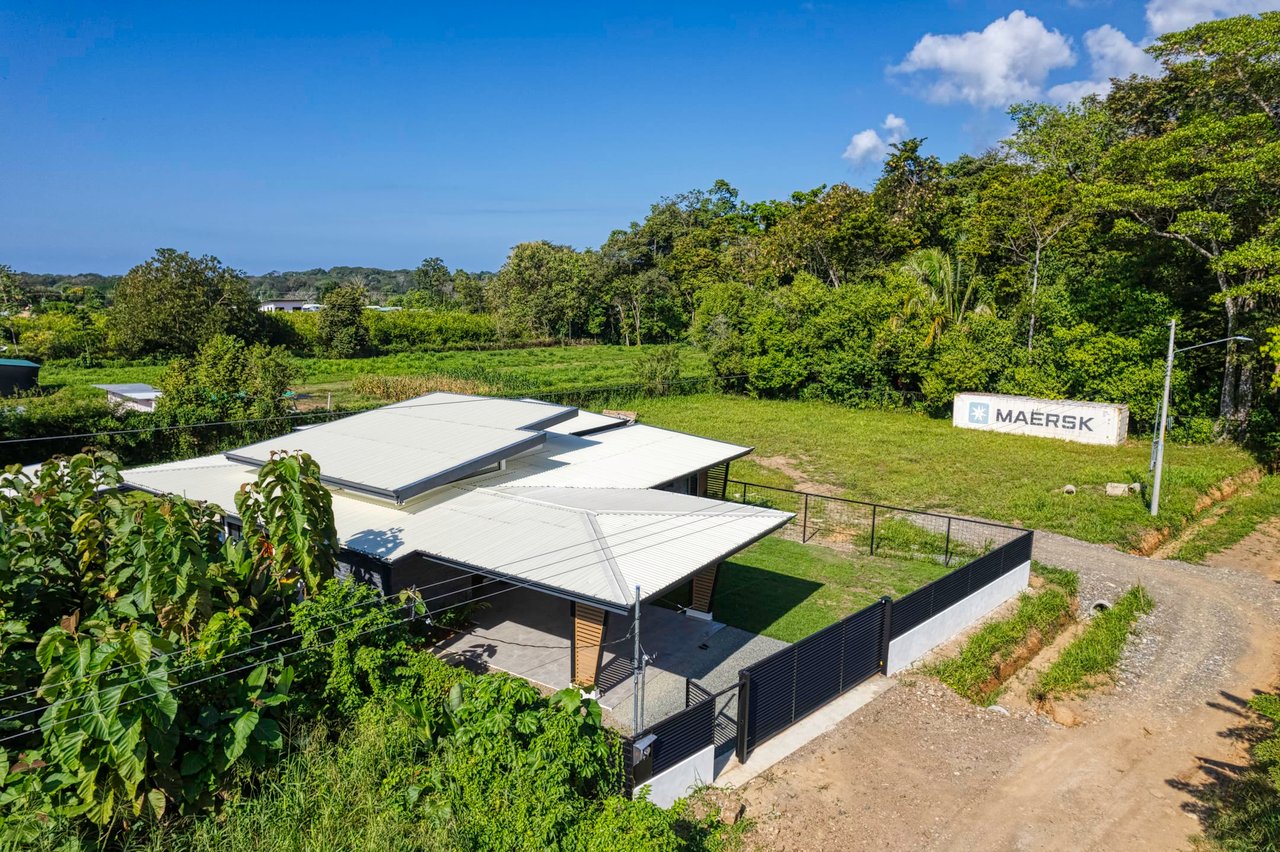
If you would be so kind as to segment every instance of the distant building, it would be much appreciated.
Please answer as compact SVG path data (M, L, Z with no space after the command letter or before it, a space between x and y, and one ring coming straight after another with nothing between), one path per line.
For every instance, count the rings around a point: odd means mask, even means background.
M21 359L0 359L0 396L11 396L20 392L32 390L37 386L40 366L33 362Z
M132 383L130 384L99 384L94 386L106 391L109 403L114 407L143 412L154 412L157 400L162 396L162 391L148 384L142 383Z
M313 311L321 309L321 305L309 302L304 299L274 299L261 302L258 310L265 312L282 312Z

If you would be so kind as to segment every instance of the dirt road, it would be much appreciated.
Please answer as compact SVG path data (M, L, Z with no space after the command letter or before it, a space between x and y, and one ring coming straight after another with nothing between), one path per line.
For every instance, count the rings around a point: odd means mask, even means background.
M1272 577L1254 567L1204 566L1142 558L1050 534L1036 534L1036 559L1080 571L1082 604L1113 599L1134 583L1144 583L1158 604L1124 654L1117 687L1080 705L1083 725L1064 729L1033 713L975 708L929 678L908 675L871 705L744 787L742 794L757 823L750 840L760 848L803 850L881 848L980 849L1178 849L1199 831L1200 799L1215 777L1244 760L1238 730L1248 722L1240 707L1256 691L1274 683L1280 646L1280 591Z

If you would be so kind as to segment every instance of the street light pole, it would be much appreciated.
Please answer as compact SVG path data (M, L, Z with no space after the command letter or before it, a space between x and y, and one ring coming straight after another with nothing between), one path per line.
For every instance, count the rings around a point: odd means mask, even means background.
M1150 512L1153 517L1157 515L1162 477L1165 436L1173 363L1175 354L1175 342L1176 320L1171 319L1169 323L1169 336L1165 376L1156 429L1155 446L1153 453L1154 474Z
M1158 514L1158 510L1162 477L1163 461L1170 395L1172 369L1175 355L1190 350L1231 341L1251 342L1251 338L1238 335L1175 349L1175 335L1176 321L1171 319L1169 325L1169 338L1165 377L1158 419L1153 440L1152 464L1154 471L1150 514L1154 517Z

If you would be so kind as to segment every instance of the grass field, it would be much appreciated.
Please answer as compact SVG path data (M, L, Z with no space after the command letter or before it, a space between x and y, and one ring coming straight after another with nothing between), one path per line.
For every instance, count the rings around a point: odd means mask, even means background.
M434 374L481 380L506 392L535 393L636 383L635 362L654 346L630 347L597 345L589 346L528 348L478 351L457 351L403 354L349 359L295 358L298 371L296 390L317 395L334 394L334 404L357 404L374 401L351 394L349 384L359 374L399 376ZM154 365L138 365L92 368L54 366L41 369L41 384L51 386L75 386L110 383L158 382L166 367ZM703 353L686 346L681 351L682 375L689 377L707 376L710 371Z
M1196 499L1222 480L1255 467L1255 461L1244 451L1230 444L1168 447L1160 516L1150 517L1146 494L1150 443L1138 439L1116 448L952 428L951 422L905 411L855 410L821 402L775 401L709 395L636 400L641 421L756 447L753 457L732 463L731 477L783 486L796 485L797 473L810 481L835 486L850 497L918 509L933 509L1062 533L1085 540L1134 547L1155 528L1179 529L1194 515ZM1106 498L1103 490L1106 482L1144 482L1143 494ZM761 457L778 459L792 468L787 474L759 462ZM1079 489L1073 496L1061 492L1067 483Z
M797 641L867 606L886 594L898 598L951 571L937 559L853 556L829 548L770 536L733 557L722 565L712 606L715 620L746 630L789 642ZM682 595L672 595L665 600L673 605L686 605L687 588Z

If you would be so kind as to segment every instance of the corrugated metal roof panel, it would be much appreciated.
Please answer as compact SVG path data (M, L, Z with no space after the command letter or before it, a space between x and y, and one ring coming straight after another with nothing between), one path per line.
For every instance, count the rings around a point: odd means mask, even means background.
M143 383L125 383L123 384L95 384L94 387L108 391L122 394L135 393L151 393L158 392L157 388L149 384Z
M455 485L441 488L416 504L399 508L340 493L333 495L335 521L344 547L389 561L418 552L576 598L624 609L631 602L631 589L638 583L646 597L668 587L702 567L736 551L785 523L791 516L786 513L684 495L640 489L521 487L486 488ZM241 484L256 477L255 469L216 456L126 471L125 482L149 491L178 494L215 503L234 513L234 495Z
M572 418L577 410L571 406L565 406L534 400L476 396L441 392L435 392L383 407L377 411L392 411L420 419L511 429L543 429ZM351 420L365 415L354 415Z
M580 487L652 488L680 477L750 453L750 448L635 423L586 436L552 435L538 451L510 459L505 470L479 479L485 485L506 485Z

